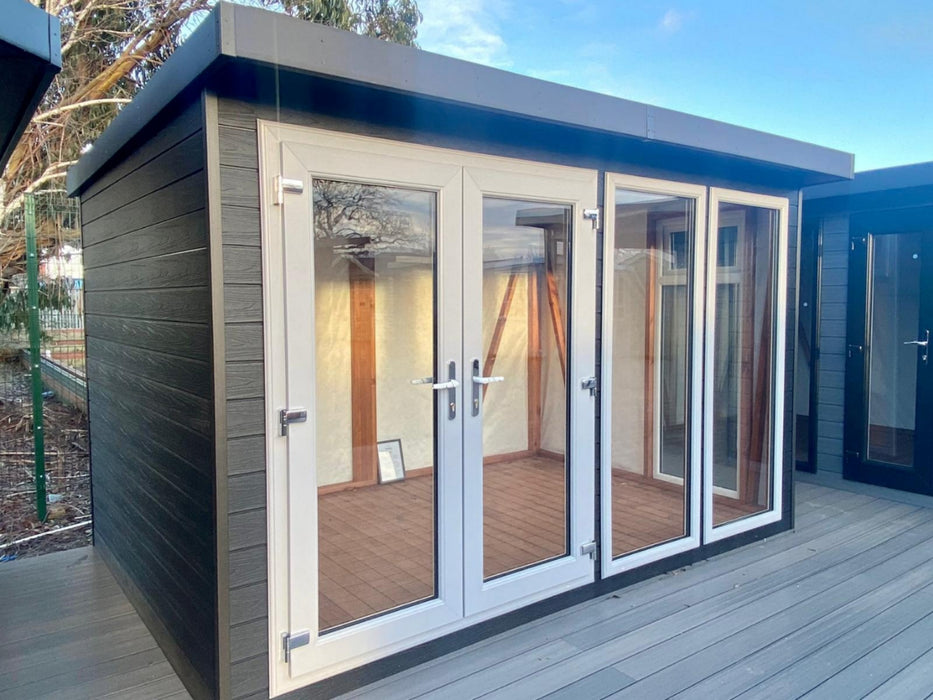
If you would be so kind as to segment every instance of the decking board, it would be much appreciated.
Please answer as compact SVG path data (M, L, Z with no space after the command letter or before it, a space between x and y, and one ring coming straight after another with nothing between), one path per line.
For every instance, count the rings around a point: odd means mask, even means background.
M344 696L359 698L469 697L537 698L665 697L679 692L684 697L925 697L933 685L933 502L904 504L883 498L881 490L856 493L805 483L798 493L798 507L805 506L795 530L560 611L400 673ZM100 557L90 548L0 565L0 599L14 602L0 630L0 667L8 671L0 682L0 700L27 698L189 698L140 619L131 611ZM263 676L264 652L250 659L260 663L253 671ZM238 657L258 651L249 646L239 649Z

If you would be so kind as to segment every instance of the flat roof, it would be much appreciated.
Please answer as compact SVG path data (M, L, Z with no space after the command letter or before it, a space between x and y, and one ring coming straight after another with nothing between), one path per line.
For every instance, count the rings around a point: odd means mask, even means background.
M536 79L295 19L280 13L221 2L117 117L89 151L68 173L68 192L78 194L103 166L185 88L204 79L222 64L234 59L472 107L530 119L761 162L801 171L801 182L822 182L853 177L854 159L851 154L705 118Z
M858 172L852 180L813 186L804 189L804 200L814 200L835 197L848 197L894 190L933 185L933 161Z
M61 70L61 52L60 21L25 0L5 0L2 10L4 19L0 24L0 173L3 170L42 97L55 76Z

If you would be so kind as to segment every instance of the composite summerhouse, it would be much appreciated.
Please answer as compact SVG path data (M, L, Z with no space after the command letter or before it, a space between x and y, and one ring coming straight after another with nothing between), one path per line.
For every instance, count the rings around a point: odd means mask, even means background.
M95 540L193 696L245 698L334 694L551 610L791 527L793 388L797 240L801 187L852 177L851 155L697 117L536 80L243 7L221 3L70 172L69 189L82 198Z

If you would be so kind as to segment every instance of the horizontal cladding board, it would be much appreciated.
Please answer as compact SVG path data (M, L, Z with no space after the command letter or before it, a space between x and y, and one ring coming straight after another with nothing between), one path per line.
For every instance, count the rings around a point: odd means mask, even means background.
M153 466L144 463L137 452L113 447L115 433L99 421L93 435L97 441L104 444L95 449L96 487L102 487L111 496L119 495L121 499L132 499L137 512L161 532L183 559L187 560L191 568L201 571L205 577L212 575L209 563L213 555L213 543L209 530L204 527L212 519L211 492L203 493L200 498L192 498L187 494L180 496L176 488L159 472L161 465Z
M207 398L212 395L212 376L210 364L205 361L188 359L88 336L87 341L87 354L113 366L124 366L135 375L164 384L169 387Z
M140 402L187 429L208 439L212 437L212 412L213 404L209 397L200 397L187 392L172 388L165 384L134 375L131 368L108 364L100 358L89 357L89 378L103 387L111 387L113 391L108 398L114 400L131 396L132 400Z
M228 520L228 535L231 551L266 544L266 512L263 498L263 507L254 510L230 514Z
M242 661L231 665L231 693L234 700L246 700L255 694L255 697L264 698L268 697L268 665L266 655L262 655Z
M106 410L125 415L114 425L119 427L125 439L132 442L140 435L148 435L159 444L208 476L212 473L212 449L210 439L166 418L158 408L150 405L128 392L125 382L113 386L98 380L95 374L97 364L89 357L89 384L90 420L92 427L95 419L95 405L107 404Z
M85 319L87 337L115 342L127 346L207 363L210 359L210 328L205 324L198 324L170 321L156 321L134 318L122 318L114 316L102 316L87 312Z
M203 169L204 163L203 134L199 131L155 157L150 162L121 179L95 197L82 198L82 222L86 226L124 206Z
M223 276L225 284L253 284L260 285L262 281L262 260L259 248L253 247L224 245L222 253L223 263Z
M262 544L233 551L229 553L229 582L232 589L256 583L261 583L267 581L267 560L268 554L266 546Z
M255 398L264 398L264 366L262 361L249 361L247 362L228 362L225 375L226 385L226 396L228 400Z
M224 301L225 317L228 322L262 322L262 287L258 285L247 285L225 284L224 289Z
M248 207L259 207L259 184L255 169L240 168L228 166L220 166L221 198L225 205L230 205Z
M85 306L87 314L97 314L130 319L147 319L159 321L183 321L193 323L208 323L210 319L210 301L208 288L203 287L160 290L114 291L95 292L91 290L85 291Z
M266 617L268 604L267 591L267 586L265 582L259 582L230 590L230 624L238 624Z
M192 514L201 511L210 514L213 485L208 476L187 461L184 456L176 455L148 435L136 435L133 443L126 439L127 428L119 422L119 413L105 410L98 401L94 410L92 433L107 443L99 448L110 457L117 457L116 461L111 460L110 464L119 464L121 459L133 463L138 470L151 472L151 478L161 480L158 484L159 492L172 497L163 504L192 510ZM133 444L133 451L127 448Z
M208 242L205 213L202 209L194 211L108 240L104 243L87 247L83 251L84 266L86 271L105 266L207 247Z
M226 126L219 126L219 142L220 146L219 161L221 165L253 169L258 171L259 165L257 139L257 132L254 125L251 129Z
M264 357L263 346L263 328L261 322L247 322L245 323L227 323L225 327L225 358L228 363L242 361L263 361Z
M234 245L259 247L261 243L261 229L259 208L253 207L248 207L225 205L221 214L224 245Z
M264 471L232 476L228 479L228 513L232 514L243 511L254 510L258 508L264 508L266 504L266 475Z
M90 200L126 176L143 167L157 156L201 129L203 124L202 107L199 99L185 107L181 112L171 119L155 133L149 136L144 145L127 154L125 158L95 180L81 196L83 200Z
M231 437L228 441L228 475L232 476L241 473L247 473L265 469L265 435L253 435L242 437Z
M118 263L86 271L85 282L87 289L94 292L118 290L123 291L206 286L209 280L209 263L207 251L204 247L177 253Z
M264 399L251 399L228 400L226 405L228 437L233 438L243 437L251 435L265 435Z
M85 248L96 245L108 240L185 214L204 209L206 193L204 171L200 170L163 188L145 195L123 206L106 216L82 226L82 240Z

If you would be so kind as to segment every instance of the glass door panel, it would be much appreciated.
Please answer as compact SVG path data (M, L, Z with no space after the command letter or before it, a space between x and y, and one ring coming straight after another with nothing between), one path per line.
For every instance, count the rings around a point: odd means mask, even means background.
M497 167L467 167L464 171L464 362L467 369L464 420L464 542L465 610L468 615L529 602L594 579L594 569L588 546L593 540L593 471L595 399L581 383L594 370L592 263L596 256L591 224L583 218L583 209L595 206L595 172L530 164Z
M603 371L608 400L603 419L609 426L607 443L609 479L602 480L611 494L611 556L615 559L689 535L690 452L690 363L697 198L654 193L617 187L614 191L613 238L611 250L611 280L607 280L612 300L609 337L603 347L611 350L609 372Z
M720 201L716 205L715 249L709 272L713 294L710 302L713 317L708 392L711 412L710 451L712 523L715 527L774 509L774 427L775 335L778 262L776 258L780 232L781 212L769 207Z
M493 383L483 384L478 396L483 405L483 572L485 580L568 554L568 474L566 451L567 402L566 398L568 254L572 216L572 207L483 196L483 346L486 350L480 375Z
M312 187L314 266L316 476L319 520L318 537L319 631L326 632L436 595L435 435L433 377L435 363L435 254L437 195L433 192L314 178Z
M925 428L933 424L933 371L930 360L930 335L933 330L933 233L920 227L931 220L931 208L921 208L916 211L884 212L884 216L853 215L850 243L847 343L844 477L850 479L927 494L933 493L933 431Z
M920 333L921 237L919 233L871 237L869 284L869 340L866 350L868 365L868 403L865 451L869 460L912 468L915 462L916 408L918 377L918 346L911 342L930 331L924 329Z

